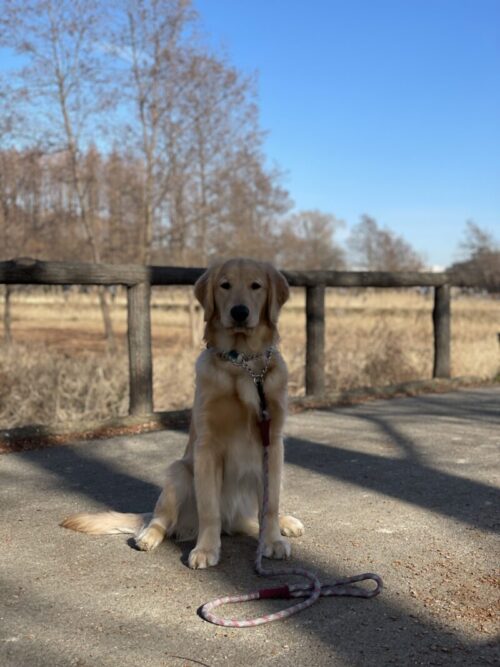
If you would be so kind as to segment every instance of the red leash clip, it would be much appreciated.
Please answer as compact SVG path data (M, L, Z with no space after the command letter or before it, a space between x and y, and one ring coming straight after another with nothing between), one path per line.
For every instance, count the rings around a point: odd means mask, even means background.
M291 598L289 587L285 585L281 587L270 588L264 589L259 590L259 599L287 599Z

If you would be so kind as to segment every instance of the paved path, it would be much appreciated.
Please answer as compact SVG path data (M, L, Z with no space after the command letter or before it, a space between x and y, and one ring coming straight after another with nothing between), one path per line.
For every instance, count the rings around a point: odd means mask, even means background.
M204 622L195 613L200 604L221 594L256 588L262 584L251 571L255 544L248 538L224 538L221 565L208 571L189 571L184 562L190 546L167 542L150 554L134 551L127 536L91 537L59 529L58 521L71 511L112 507L122 510L146 511L153 506L166 464L182 452L186 435L173 431L80 444L0 457L0 663L1 667L132 666L250 665L275 666L494 665L500 660L494 641L498 581L493 572L498 563L499 493L500 387L389 401L294 415L288 421L287 465L283 509L303 519L307 533L293 544L293 563L313 568L323 581L370 569L383 575L387 589L373 600L329 598L287 621L251 629L223 629ZM241 610L246 614L272 608L282 602L268 601Z

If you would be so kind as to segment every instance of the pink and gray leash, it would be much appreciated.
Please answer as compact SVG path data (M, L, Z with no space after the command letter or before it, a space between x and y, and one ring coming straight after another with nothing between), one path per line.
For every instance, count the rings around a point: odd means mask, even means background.
M252 372L247 364L241 362L242 355L227 354L223 358L242 367L250 373L256 385L260 401L260 417L259 424L263 448L263 498L260 519L259 536L255 562L255 571L262 576L301 576L309 581L308 585L300 584L283 585L279 587L262 589L245 594L221 597L206 603L202 606L199 613L206 620L217 625L228 627L252 627L273 621L287 618L313 605L320 597L341 596L372 598L379 594L383 587L382 579L375 573L366 573L337 580L324 586L312 572L302 568L265 569L262 564L269 497L269 467L270 423L263 386L263 381L272 352L272 348L267 353L264 371L258 375ZM213 613L214 609L223 605L262 599L277 599L307 598L280 611L250 619L223 618ZM373 580L377 586L371 590L355 586L357 582Z

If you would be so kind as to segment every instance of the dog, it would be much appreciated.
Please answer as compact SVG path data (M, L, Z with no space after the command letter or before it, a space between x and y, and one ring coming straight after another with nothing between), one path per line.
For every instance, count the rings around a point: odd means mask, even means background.
M276 347L279 341L277 325L280 309L289 297L289 286L284 276L270 264L246 259L234 259L212 265L195 283L194 292L204 311L206 347L196 362L196 387L188 442L183 458L170 464L162 492L151 515L110 512L76 514L65 519L61 524L65 528L92 534L134 533L137 548L146 552L155 549L166 536L182 540L197 539L188 559L189 568L198 569L216 565L220 559L221 533L259 536L259 518L263 500L263 445L259 422L262 410L262 402L254 377L262 375L263 393L270 418L269 437L269 493L264 533L264 556L277 559L289 558L291 549L288 538L302 535L305 527L293 516L279 516L279 505L284 455L283 429L287 405L287 366Z

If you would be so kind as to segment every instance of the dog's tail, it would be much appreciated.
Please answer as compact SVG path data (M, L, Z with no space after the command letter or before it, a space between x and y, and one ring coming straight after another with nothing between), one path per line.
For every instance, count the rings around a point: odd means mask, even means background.
M64 519L60 524L60 526L76 531L95 535L114 534L124 533L137 535L146 523L151 518L151 514L143 514L123 513L112 511L95 513L80 513L74 514Z

